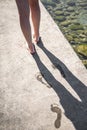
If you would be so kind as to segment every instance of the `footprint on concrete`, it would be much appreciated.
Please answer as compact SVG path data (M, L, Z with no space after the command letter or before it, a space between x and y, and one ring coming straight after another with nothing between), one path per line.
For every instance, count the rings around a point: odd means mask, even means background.
M37 73L36 75L36 79L46 86L46 87L51 88L51 86L49 85L44 81L43 80L44 75L40 73Z
M53 63L55 64L52 64L53 69L56 69L57 68L60 72L63 78L67 77L66 76L62 68L58 63Z
M57 119L55 121L55 127L58 128L61 126L61 119L62 115L61 114L61 110L58 106L57 104L52 104L51 107L52 112L56 112L57 114Z

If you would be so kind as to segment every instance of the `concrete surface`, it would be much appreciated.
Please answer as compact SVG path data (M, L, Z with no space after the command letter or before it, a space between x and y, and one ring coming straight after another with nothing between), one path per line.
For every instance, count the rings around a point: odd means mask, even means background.
M41 21L41 26L40 30L41 34L41 40L39 44L35 45L37 53L33 56L29 54L28 50L26 48L26 41L23 35L20 27L19 18L17 7L15 0L0 0L0 130L57 130L55 129L63 130L87 130L87 75L87 71L80 60L75 53L70 45L61 32L48 13L45 9L42 4L40 4L42 16Z

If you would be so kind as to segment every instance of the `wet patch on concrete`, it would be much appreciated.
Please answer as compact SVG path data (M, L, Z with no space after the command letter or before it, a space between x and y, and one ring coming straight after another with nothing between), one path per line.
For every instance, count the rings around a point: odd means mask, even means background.
M5 113L0 112L0 121L1 119L2 117L3 119L4 114Z
M20 125L21 123L21 119L16 117L11 118L7 118L6 115L2 117L0 122L0 126L1 126L5 127L3 126L10 127L11 127L15 125Z
M43 74L39 72L39 73L36 74L36 79L47 87L50 88L52 87L49 85L44 81L43 82L44 78L44 74Z
M55 121L55 127L58 128L61 126L61 116L62 118L61 110L58 106L57 104L52 104L51 106L51 110L52 112L56 112L57 114L57 119Z

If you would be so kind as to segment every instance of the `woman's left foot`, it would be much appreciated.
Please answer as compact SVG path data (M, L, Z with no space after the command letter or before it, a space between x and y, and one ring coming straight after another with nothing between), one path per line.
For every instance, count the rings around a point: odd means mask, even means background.
M33 54L37 51L35 51L35 47L32 43L31 46L30 44L28 49L31 54Z
M40 38L39 34L38 36L33 35L33 42L36 44L38 44Z

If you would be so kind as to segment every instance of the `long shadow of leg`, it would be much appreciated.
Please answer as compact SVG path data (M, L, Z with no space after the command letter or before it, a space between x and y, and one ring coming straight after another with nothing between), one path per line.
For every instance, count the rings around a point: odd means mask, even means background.
M53 66L59 70L61 74L65 79L71 86L79 96L81 100L87 104L87 86L84 85L78 78L74 76L72 72L70 72L70 70L65 66L63 62L62 62L48 50L47 50L43 44L42 40L40 40L40 41L37 45L41 48L50 60L52 62Z
M57 94L60 100L60 102L65 111L65 115L66 115L68 119L70 119L77 130L87 130L87 116L86 118L87 111L84 111L83 106L83 104L73 97L65 88L62 84L55 79L55 78L46 67L41 61L38 55L37 54L37 53L33 56L40 71L40 72L45 80L46 80L49 85L51 84L51 86Z

